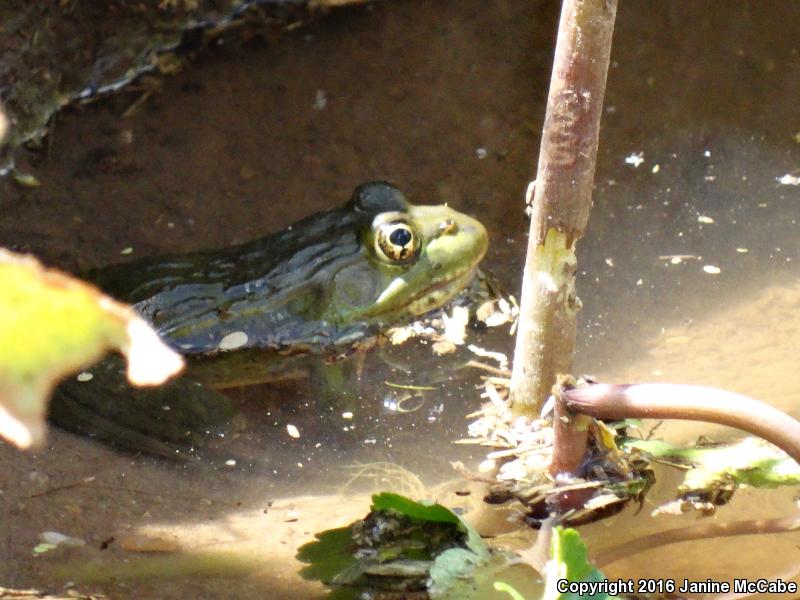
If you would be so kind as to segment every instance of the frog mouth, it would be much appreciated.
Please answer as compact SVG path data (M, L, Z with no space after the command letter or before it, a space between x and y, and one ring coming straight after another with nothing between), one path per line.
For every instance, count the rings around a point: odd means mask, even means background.
M450 300L469 284L476 274L477 270L477 266L473 266L458 273L451 277L437 281L432 285L413 296L409 300L407 308L409 313L416 316L428 312L441 306Z

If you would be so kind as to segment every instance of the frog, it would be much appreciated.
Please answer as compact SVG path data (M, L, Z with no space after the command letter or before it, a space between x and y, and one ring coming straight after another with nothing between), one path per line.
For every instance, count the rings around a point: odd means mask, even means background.
M107 294L126 302L151 324L164 342L184 356L188 366L180 378L156 389L132 389L124 379L124 365L119 357L111 357L58 387L51 403L50 420L59 427L96 438L119 448L173 458L200 444L196 436L209 435L216 425L230 425L234 410L223 390L278 380L294 373L299 365L312 361L331 363L371 346L387 328L440 308L473 283L489 244L487 231L479 221L448 206L412 204L396 186L383 180L360 184L343 205L309 216L281 231L238 245L216 250L149 257L92 271L86 277Z

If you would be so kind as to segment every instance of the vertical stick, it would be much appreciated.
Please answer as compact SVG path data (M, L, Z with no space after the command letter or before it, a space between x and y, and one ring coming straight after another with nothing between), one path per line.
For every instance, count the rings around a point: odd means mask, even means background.
M554 436L552 460L548 470L553 477L561 473L568 473L576 476L586 457L589 439L589 426L593 420L588 416L575 412L570 411L564 400L564 392L575 388L575 380L570 376L559 374L554 394L556 398L553 421ZM567 503L575 498L565 498Z
M557 374L570 372L576 337L576 315L580 305L574 290L576 265L575 243L583 234L589 217L600 122L617 0L564 0L556 48L540 151L529 240L522 289L519 329L517 335L511 386L511 397L518 412L538 412L556 380Z

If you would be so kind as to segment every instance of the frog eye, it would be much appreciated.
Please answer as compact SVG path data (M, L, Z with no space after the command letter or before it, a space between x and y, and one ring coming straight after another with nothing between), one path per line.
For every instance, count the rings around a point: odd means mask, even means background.
M408 223L403 220L395 219L378 224L375 230L375 247L379 256L388 262L397 263L408 263L413 261L417 258L420 248L420 238Z

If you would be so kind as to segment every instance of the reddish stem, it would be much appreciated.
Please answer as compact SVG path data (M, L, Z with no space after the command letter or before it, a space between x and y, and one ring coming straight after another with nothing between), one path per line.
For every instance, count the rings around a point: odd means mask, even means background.
M622 385L597 384L564 391L561 397L569 410L601 419L612 420L631 418L680 419L712 422L744 430L768 441L779 447L800 464L800 422L770 405L739 394L709 387L673 384L644 384Z

